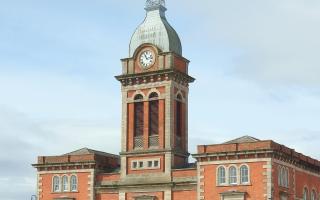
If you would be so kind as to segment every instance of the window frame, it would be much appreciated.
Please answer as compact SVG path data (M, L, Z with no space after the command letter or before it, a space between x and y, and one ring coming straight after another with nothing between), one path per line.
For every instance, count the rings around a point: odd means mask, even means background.
M77 175L73 174L70 176L70 191L73 192L77 192L78 190L78 179ZM75 181L75 184L73 182L73 177ZM75 185L75 189L72 187Z
M250 167L246 164L242 164L241 166L240 164L239 171L239 178L240 184L245 185L251 184L250 183ZM243 173L242 169L244 168L246 169L246 173L245 175L247 176L245 176L247 179L247 181L243 181L243 176L244 178L242 171Z
M303 192L302 200L308 200L308 193L309 191L307 187L304 187Z
M52 178L52 192L56 193L61 192L61 179L59 175L54 175ZM58 181L56 184L56 180ZM58 187L56 190L56 186Z
M228 184L231 185L237 185L238 183L238 167L236 165L232 165L228 167ZM235 174L233 174L231 173L231 169L234 169ZM236 180L233 182L231 182L232 179Z
M70 191L69 184L70 186L69 181L69 177L67 175L63 175L61 178L61 190L62 192L66 192ZM66 181L65 183L65 179L66 177Z
M317 200L316 190L314 189L312 189L310 197L311 200Z
M216 175L217 179L216 181L218 186L222 186L227 185L227 171L225 166L221 165L217 167L217 170ZM220 174L220 170L223 170L224 174L223 178L224 180L224 182L222 182L220 181L222 177L223 176L219 176L223 174Z

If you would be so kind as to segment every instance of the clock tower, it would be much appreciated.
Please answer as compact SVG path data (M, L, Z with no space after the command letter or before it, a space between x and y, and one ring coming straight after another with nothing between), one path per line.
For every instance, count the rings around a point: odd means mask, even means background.
M170 25L165 16L166 9L164 0L147 0L145 9L146 11L146 16L143 22L135 31L131 39L129 49L129 57L122 59L122 74L116 77L121 83L122 99L122 121L121 158L120 184L124 187L139 183L147 185L171 182L171 173L172 169L181 168L188 165L188 158L189 154L188 149L188 85L195 79L188 75L188 67L189 61L182 56L182 49L180 40L176 32Z

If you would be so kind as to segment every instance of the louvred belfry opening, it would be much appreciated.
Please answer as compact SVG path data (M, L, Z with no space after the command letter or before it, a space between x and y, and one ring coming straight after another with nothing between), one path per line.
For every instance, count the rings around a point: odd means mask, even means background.
M152 100L154 101L150 101L149 106L150 111L149 120L150 120L149 123L150 127L149 128L149 135L152 136L158 135L159 121L159 104L158 100Z
M157 93L153 93L150 95L149 110L149 147L158 147L159 145L159 104L158 95Z
M181 101L182 99L181 95L178 95L176 102L176 111L175 116L176 114L175 121L175 136L176 134L175 141L175 147L177 148L181 148L182 146L182 131L183 133L182 126L182 105Z
M142 101L143 98L142 95L138 95L135 97L135 101L139 101L134 103L134 148L143 148L143 141L144 123L144 104Z

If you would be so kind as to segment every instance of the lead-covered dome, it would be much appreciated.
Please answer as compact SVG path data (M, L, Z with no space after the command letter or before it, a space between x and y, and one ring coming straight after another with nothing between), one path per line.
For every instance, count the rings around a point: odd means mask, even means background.
M170 25L166 19L165 14L166 9L164 0L147 0L145 10L147 11L146 16L143 22L135 31L131 39L130 43L129 52L129 56L132 57L135 51L140 45L148 43L156 46L163 52L173 52L179 55L182 55L182 48L180 39L178 35L174 29Z

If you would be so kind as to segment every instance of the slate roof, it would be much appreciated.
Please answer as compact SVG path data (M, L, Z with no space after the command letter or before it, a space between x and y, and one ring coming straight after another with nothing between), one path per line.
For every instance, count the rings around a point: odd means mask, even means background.
M117 157L117 158L120 156L104 152L91 149L87 148L81 148L83 149L79 149L63 155L82 155L93 154L109 157Z
M247 136L244 136L228 141L222 144L232 144L237 143L235 144L244 143L256 142L260 141L260 140L251 136L245 135Z
M160 5L152 9L146 9L147 13L145 18L143 22L137 28L132 36L130 43L129 52L129 56L132 57L137 49L140 45L149 43L154 45L158 47L162 52L173 52L181 56L182 54L182 47L180 39L177 33L174 29L168 22L165 15L166 8Z

